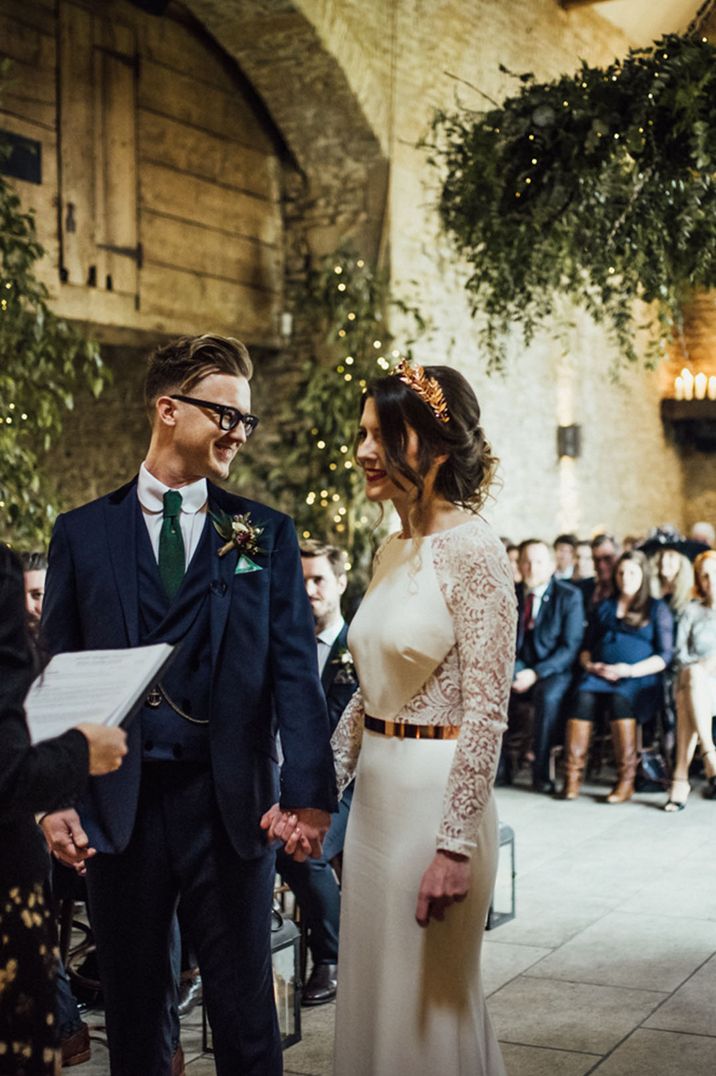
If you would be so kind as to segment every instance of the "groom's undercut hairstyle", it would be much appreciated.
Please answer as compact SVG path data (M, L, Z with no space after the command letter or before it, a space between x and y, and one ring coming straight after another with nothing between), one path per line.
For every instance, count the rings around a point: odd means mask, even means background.
M302 558L309 559L325 556L328 561L335 576L339 579L346 575L346 569L347 557L345 552L338 547L314 540L305 540L300 545L300 553Z
M174 392L188 395L203 378L216 373L251 379L253 372L253 366L247 347L238 339L211 334L199 336L184 336L158 348L150 355L145 383L145 402L150 414L158 397Z

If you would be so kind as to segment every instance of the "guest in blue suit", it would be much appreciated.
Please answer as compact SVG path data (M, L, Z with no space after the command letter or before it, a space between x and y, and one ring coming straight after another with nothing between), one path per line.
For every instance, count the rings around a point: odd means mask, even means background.
M270 925L275 859L259 823L268 810L296 815L304 836L297 854L318 854L336 801L326 705L317 672L312 618L304 587L297 542L291 520L266 506L226 492L206 479L227 479L233 458L259 422L250 412L252 364L245 346L231 338L182 338L157 350L149 361L145 398L152 422L151 444L138 476L116 491L58 518L51 544L43 622L47 644L52 651L123 647L163 642L177 644L177 657L129 727L129 753L122 771L92 786L77 808L47 816L42 827L57 858L82 870L86 864L89 902L105 999L112 1076L166 1076L183 1070L171 1045L171 1012L176 990L170 957L170 935L178 902L198 954L219 1076L279 1076L283 1066L273 998ZM279 731L285 758L279 775L276 746Z
M277 861L278 870L291 887L298 901L306 929L312 960L311 974L302 992L303 1005L320 1005L334 1000L337 991L340 906L340 888L331 862L342 852L353 791L353 782L344 792L325 839L322 857L299 862L280 850ZM331 730L335 729L343 712L358 686L356 674L347 645L348 626L342 616L340 602L347 585L346 554L337 547L307 540L300 547L305 585L313 613L321 683L326 696Z
M515 670L509 709L510 725L514 722L525 701L529 703L533 711L533 788L537 791L550 793L556 791L549 775L549 754L560 719L562 703L570 686L583 635L584 609L581 595L575 587L556 578L554 558L548 544L538 539L529 539L521 543L518 564L522 580L516 587L518 603L518 629Z

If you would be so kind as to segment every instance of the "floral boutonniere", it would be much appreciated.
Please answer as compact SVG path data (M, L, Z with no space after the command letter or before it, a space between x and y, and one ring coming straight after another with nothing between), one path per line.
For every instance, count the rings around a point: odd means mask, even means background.
M261 553L259 541L264 529L252 522L249 513L231 516L225 512L221 511L217 513L209 512L214 527L218 534L226 541L218 550L218 556L223 557L233 549L237 550L239 555L234 574L240 574L262 570L261 566L256 563L250 558Z
M347 648L342 648L332 661L332 665L338 665L339 667L333 683L352 683L357 681L357 675L351 654Z

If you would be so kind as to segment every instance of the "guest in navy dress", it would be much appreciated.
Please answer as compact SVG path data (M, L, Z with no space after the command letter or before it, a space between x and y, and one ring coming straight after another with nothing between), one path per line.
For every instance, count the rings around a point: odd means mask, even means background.
M600 602L592 611L579 661L584 671L577 687L573 716L567 723L565 799L575 799L579 793L594 719L601 705L608 705L618 778L615 788L607 797L608 803L622 803L632 798L637 764L636 725L649 721L663 703L663 674L673 655L673 617L665 601L651 598L647 559L640 551L628 551L618 559L614 572L614 595Z

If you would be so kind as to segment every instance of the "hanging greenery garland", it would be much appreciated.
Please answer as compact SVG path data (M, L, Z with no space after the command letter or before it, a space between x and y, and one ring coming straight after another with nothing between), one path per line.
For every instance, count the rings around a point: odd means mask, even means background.
M481 317L480 339L492 368L504 365L507 333L517 325L528 344L539 327L554 328L560 295L568 297L604 325L622 357L632 363L638 357L634 339L640 326L651 328L645 357L652 364L681 332L681 305L695 291L716 285L716 48L698 34L689 36L667 35L648 49L636 49L604 70L583 63L575 75L540 84L531 73L520 75L521 89L501 105L481 114L462 110L436 114L430 146L432 162L444 170L439 206L442 225L471 269L467 285L473 314ZM640 315L637 299L651 305Z

